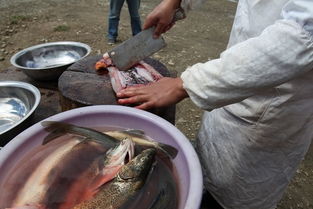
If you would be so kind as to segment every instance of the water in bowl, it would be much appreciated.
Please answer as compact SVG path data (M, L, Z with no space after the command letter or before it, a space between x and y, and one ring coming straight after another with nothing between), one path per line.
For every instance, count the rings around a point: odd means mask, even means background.
M74 51L62 51L50 50L46 50L42 52L37 56L35 56L33 60L27 60L25 64L26 64L26 67L33 68L50 68L75 62L76 61L81 58L80 54L78 52Z
M27 115L28 110L25 104L20 99L16 98L0 98L0 134L4 132L17 123L24 117Z

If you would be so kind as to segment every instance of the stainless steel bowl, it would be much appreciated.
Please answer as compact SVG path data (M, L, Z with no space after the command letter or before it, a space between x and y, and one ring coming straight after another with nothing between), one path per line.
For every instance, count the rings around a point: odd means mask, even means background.
M32 115L39 104L41 96L39 90L34 86L30 84L24 82L14 81L0 81L0 144L3 145L5 140L9 138L9 135L15 135L19 134L19 127Z
M11 64L20 69L27 75L32 78L36 80L56 80L70 65L79 60L87 56L91 52L91 48L87 45L82 43L76 42L52 42L50 43L40 44L22 50L17 53L11 57Z

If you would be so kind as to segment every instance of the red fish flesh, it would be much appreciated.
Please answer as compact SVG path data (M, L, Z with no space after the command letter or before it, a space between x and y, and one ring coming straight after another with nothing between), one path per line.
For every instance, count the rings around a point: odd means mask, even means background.
M112 61L107 52L103 56L103 58L98 61L95 66L96 70L106 69L108 70L111 81L112 87L113 89L116 93L128 87L142 85L147 85L152 82L155 82L162 78L163 76L158 72L150 65L143 61L141 61L129 69L125 71L121 71L113 65Z
M14 170L13 175L9 176L2 188L14 188L14 194L9 191L9 195L1 195L0 202L0 208L29 209L68 209L81 202L91 198L97 193L99 188L104 184L114 178L116 174L119 170L127 161L131 160L134 154L134 144L130 139L126 139L116 146L115 148L108 151L99 143L93 140L88 140L83 141L74 137L65 141L62 139L55 140L41 147L33 152L34 158L28 154L26 159L22 159L23 164L18 164ZM36 167L31 161L35 159Z

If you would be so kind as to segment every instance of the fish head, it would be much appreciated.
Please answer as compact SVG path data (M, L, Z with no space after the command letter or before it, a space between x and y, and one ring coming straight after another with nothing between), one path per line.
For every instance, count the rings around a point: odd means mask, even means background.
M147 149L143 151L124 166L121 169L118 174L118 176L119 180L126 181L132 181L145 180L148 175L155 160L156 150L152 148L151 149Z

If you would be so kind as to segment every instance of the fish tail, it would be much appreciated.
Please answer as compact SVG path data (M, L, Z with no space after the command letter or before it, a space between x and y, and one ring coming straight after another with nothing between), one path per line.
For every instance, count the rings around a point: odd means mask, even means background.
M41 124L45 129L46 130L50 132L55 130L58 129L62 130L66 130L70 129L72 125L66 123L54 121L45 121L41 122Z
M41 124L47 132L50 132L44 139L42 143L43 145L46 144L56 138L63 135L69 131L71 129L71 125L66 123L53 121L42 121Z
M129 129L121 131L123 133L128 134L132 136L143 138L145 138L145 132L141 130L135 129Z
M174 147L170 145L165 144L156 142L157 143L154 143L156 148L160 150L166 154L168 156L173 159L177 156L178 150ZM147 140L148 141L150 140L146 139L144 131L135 129L128 129L121 132L131 135L130 136L142 138Z
M174 147L170 145L159 143L158 142L157 148L159 148L161 150L171 158L173 159L177 156L178 150Z
M57 131L52 131L54 132L50 132L44 139L42 143L42 145L46 144L51 141L54 140L54 139L59 137L63 135L65 133Z

